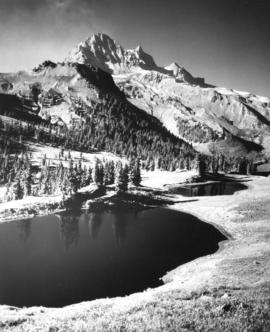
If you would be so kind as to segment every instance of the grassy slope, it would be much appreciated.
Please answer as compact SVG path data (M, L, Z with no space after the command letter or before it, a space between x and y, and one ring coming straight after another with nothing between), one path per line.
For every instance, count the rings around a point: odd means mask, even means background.
M105 299L78 304L59 309L37 308L12 308L5 306L0 306L0 330L7 331L139 331L270 331L270 264L269 259L270 249L269 245L270 229L269 219L270 211L270 199L269 194L270 178L246 178L249 189L239 192L232 196L202 197L195 201L176 203L172 208L190 212L214 224L228 234L230 239L222 244L220 250L215 254L200 258L184 265L167 274L164 278L166 284L156 289L151 289L144 292L121 298Z

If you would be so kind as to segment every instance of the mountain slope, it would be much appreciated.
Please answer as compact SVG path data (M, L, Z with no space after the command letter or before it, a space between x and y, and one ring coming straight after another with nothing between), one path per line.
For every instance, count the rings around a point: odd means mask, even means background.
M168 131L159 120L136 107L127 100L124 95L115 84L110 74L97 67L76 63L54 63L47 61L32 71L22 71L17 73L0 75L3 81L8 81L12 87L8 91L0 93L0 114L22 120L28 124L17 129L17 137L21 136L23 140L30 140L35 141L38 136L41 143L49 143L69 149L75 149L88 152L94 149L110 151L128 157L140 156L147 167L151 167L157 162L161 168L168 169L182 158L187 157L193 159L194 151L191 146ZM29 120L32 124L29 132ZM32 127L33 121L38 126ZM5 128L2 133L6 134Z
M94 64L106 71L113 74L114 81L132 103L157 118L174 134L196 145L199 150L208 151L213 142L217 148L225 138L233 138L234 142L243 148L243 153L247 152L243 144L244 141L256 143L258 148L265 148L266 152L270 153L269 143L270 131L270 99L252 94L224 88L215 87L205 83L204 79L194 77L184 68L175 63L170 64L164 68L157 66L153 58L138 47L132 50L127 50L108 36L103 34L93 36L70 52L67 60L72 62L76 61L87 65Z

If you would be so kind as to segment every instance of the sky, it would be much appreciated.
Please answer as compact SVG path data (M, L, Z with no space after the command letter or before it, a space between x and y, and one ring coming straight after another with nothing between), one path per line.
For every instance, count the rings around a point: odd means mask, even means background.
M93 34L99 32L106 33L126 48L134 48L138 45L142 46L145 51L153 56L157 64L161 66L167 65L174 61L183 66L195 76L204 77L208 83L258 94L270 97L270 0L264 0L0 0L0 72L14 71L33 67L45 60L62 61L73 47Z

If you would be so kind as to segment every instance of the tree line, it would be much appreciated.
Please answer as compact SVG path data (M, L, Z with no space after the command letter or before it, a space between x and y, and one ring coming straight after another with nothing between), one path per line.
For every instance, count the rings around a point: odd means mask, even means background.
M21 199L28 196L37 196L62 195L65 197L69 197L77 192L80 188L85 187L93 183L99 188L113 185L117 193L124 192L128 190L129 185L139 186L141 182L141 164L139 158L133 159L128 163L122 163L120 160L116 161L111 160L102 162L100 159L96 159L94 167L83 165L82 160L75 162L72 158L68 162L68 167L65 167L61 161L56 165L51 165L45 155L40 165L32 165L28 154L24 154L16 155L13 159L8 155L0 158L0 164L6 167L1 167L0 179L2 183L6 183L6 188L5 201Z
M199 176L203 177L208 173L216 174L221 173L235 173L245 175L254 174L256 171L256 166L255 159L250 156L240 157L227 157L221 154L215 154L211 156L202 155L197 153L195 160L195 169L197 169Z
M85 187L93 183L99 188L104 188L111 185L117 193L126 192L131 184L136 187L141 185L141 162L140 158L133 158L127 163L111 160L103 161L96 159L93 167L83 162L82 155L78 162L72 159L70 153L68 153L68 160L65 156L65 162L60 161L57 165L51 165L45 154L39 165L33 165L27 152L13 155L6 154L0 156L0 183L6 185L5 201L21 199L28 196L37 196L62 195L65 197L69 197L77 192L80 188ZM253 163L246 158L240 158L233 164L227 164L225 157L221 155L211 156L213 157L197 154L193 161L182 165L186 169L192 169L197 170L199 176L203 177L209 173L216 174L224 172L234 171L241 174L249 174L255 171L255 167ZM63 150L59 153L61 158L64 156Z

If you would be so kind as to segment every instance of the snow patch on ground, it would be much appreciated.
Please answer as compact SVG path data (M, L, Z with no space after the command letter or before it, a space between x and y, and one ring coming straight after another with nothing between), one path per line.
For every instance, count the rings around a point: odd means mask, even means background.
M24 208L35 205L35 204L50 203L58 203L62 200L62 195L57 195L55 196L42 196L36 197L38 196L32 196L26 197L20 200L5 202L0 204L0 212L6 209L19 209Z
M191 171L177 170L173 172L167 171L156 170L152 172L148 171L143 171L142 174L142 185L154 189L164 189L165 185L170 185L182 183L186 181L189 178L197 174L196 171Z
M37 144L30 143L28 147L32 154L31 161L35 164L39 164L46 154L46 160L50 162L51 165L58 165L61 161L66 168L69 163L68 157L69 151L64 149L64 157L59 159L59 155L61 151L61 148L54 147ZM75 162L81 160L83 167L85 164L88 168L89 166L93 167L97 159L98 159L104 162L107 161L112 161L112 160L116 162L120 160L126 160L117 156L112 153L106 152L100 152L98 151L90 153L84 152L74 151L70 151L71 159Z

